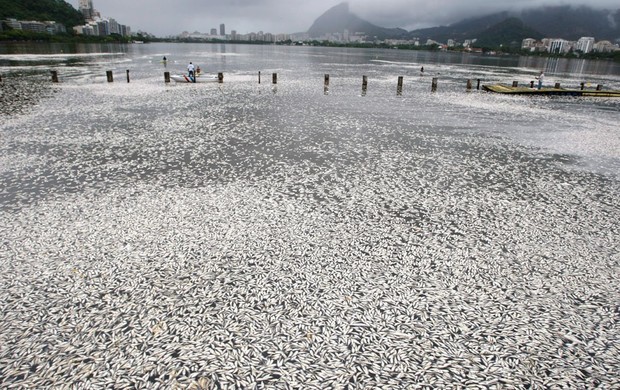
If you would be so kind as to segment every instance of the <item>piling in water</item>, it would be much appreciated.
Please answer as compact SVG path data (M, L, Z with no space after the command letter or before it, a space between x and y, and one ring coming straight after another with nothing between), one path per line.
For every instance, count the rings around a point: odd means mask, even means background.
M164 71L164 75L165 83L170 83L170 72L166 71L165 73Z
M368 86L367 76L363 76L362 79L362 96L365 96L367 92L367 84Z
M581 83L580 84L580 89L583 90L584 90L585 86L585 83L583 82Z
M106 71L107 81L109 82L113 82L113 75L112 71Z
M438 79L437 78L433 78L432 81L431 92L436 92L438 83Z
M397 87L397 95L400 96L402 95L403 87L403 76L399 76L398 78Z
M218 75L218 83L223 83L224 79L224 74L221 72L219 72Z
M555 83L554 89L555 88L556 89L560 89L560 83Z
M471 91L472 87L472 83L471 79L468 79L467 82L466 87L467 91Z
M58 74L57 71L53 70L55 71L51 71L51 76L52 82L57 83L59 82L58 78Z
M261 73L259 70L258 75L258 84L261 84Z
M129 74L130 70L127 69L126 72L127 83L131 82L130 81L130 77Z
M328 94L329 90L329 78L330 78L329 74L325 74L324 77L324 94Z
M273 73L272 76L272 84L277 84L277 73Z
M481 80L482 79L477 79L477 90L480 90Z

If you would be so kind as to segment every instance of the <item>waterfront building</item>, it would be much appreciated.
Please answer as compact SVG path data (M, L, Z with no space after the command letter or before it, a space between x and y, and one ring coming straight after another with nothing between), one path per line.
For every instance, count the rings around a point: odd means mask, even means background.
M9 19L3 21L9 28L17 30L21 30L22 28L21 22L20 22L13 18L9 18Z
M224 37L226 36L225 29L225 24L221 23L223 24L220 24L220 36Z
M95 11L94 9L92 0L79 0L79 10L82 14L86 20L90 20L94 18L95 16Z
M36 21L22 21L20 22L21 26L21 30L29 31L37 33L46 33L47 31L46 25L44 23Z
M525 38L527 39L523 39L522 42L521 48L524 49L528 49L533 50L536 46L537 40L532 38Z
M578 50L584 53L588 53L592 51L594 49L595 39L592 37L582 37L577 41L576 50Z
M551 53L561 54L566 53L570 50L570 46L569 42L563 39L552 39L548 47L548 51Z
M598 52L612 52L616 50L618 50L618 45L614 45L609 41L605 40L597 42L594 46L594 50Z

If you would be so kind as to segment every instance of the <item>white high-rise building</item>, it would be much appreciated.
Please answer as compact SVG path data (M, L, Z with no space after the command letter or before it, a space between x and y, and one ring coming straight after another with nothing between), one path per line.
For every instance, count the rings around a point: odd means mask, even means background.
M550 43L548 50L551 53L562 54L567 53L570 49L570 47L569 42L563 39L553 39Z
M82 14L86 20L93 19L94 11L92 0L79 0L79 10Z
M578 40L577 44L576 49L584 53L588 53L590 52L594 49L595 39L592 37L583 37Z

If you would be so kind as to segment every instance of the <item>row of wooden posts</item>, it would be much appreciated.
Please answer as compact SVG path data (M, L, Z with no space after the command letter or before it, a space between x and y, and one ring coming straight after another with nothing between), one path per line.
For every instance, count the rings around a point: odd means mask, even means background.
M398 76L397 93L402 94L404 76ZM362 81L362 92L366 93L368 85L368 80L367 76L363 76ZM329 74L325 74L324 85L325 92L328 92L330 78ZM431 91L435 92L437 90L438 80L437 78L432 78ZM59 82L57 70L51 71L52 78L52 82ZM107 82L113 82L114 80L112 71L106 71ZM170 81L170 72L164 72L164 81L169 84ZM219 72L218 75L218 82L223 84L224 77L223 73ZM277 73L272 73L272 84L277 84ZM472 90L472 81L467 79L467 90ZM130 81L130 71L126 69L126 79L128 84ZM477 89L480 89L481 80L477 78ZM261 73L259 70L258 75L258 83L261 84Z
M598 91L602 90L603 86L600 84L598 84L596 88L597 92ZM518 87L518 81L513 81L512 86L513 87L515 88ZM560 89L561 87L560 83L555 83L554 88L556 89ZM585 83L583 82L581 83L580 84L580 89L583 90L585 89ZM529 86L530 88L534 88L535 81L531 81Z
M399 75L397 83L397 94L401 96L403 89L403 83L404 77ZM362 76L362 94L367 93L368 84L368 80L367 76ZM324 90L326 94L329 88L330 76L329 74L325 74L324 79ZM438 78L432 78L431 91L436 92L438 85ZM106 71L107 82L113 82L113 71ZM52 82L59 82L57 71L51 71L52 77ZM170 72L164 72L164 79L166 83L170 83ZM473 87L471 79L467 79L466 90L472 90ZM220 72L218 75L218 82L223 84L224 74ZM272 84L277 84L277 73L272 73ZM130 81L130 71L126 69L126 79L128 84ZM481 83L481 79L477 79L476 89L479 90ZM258 75L258 83L261 84L261 73L259 70ZM513 81L512 87L518 87L518 81ZM554 89L560 89L560 83L555 83ZM596 88L597 91L602 90L602 85L598 84ZM585 83L581 82L580 86L583 91L585 87ZM534 88L534 81L530 81L530 88Z

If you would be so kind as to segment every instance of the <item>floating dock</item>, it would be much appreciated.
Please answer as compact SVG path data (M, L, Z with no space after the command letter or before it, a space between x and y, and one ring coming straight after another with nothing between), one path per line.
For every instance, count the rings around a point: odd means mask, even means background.
M500 84L495 84L491 85L482 85L483 89L486 91L504 94L521 95L540 95L547 96L551 95L556 96L576 96L599 97L620 97L620 90L605 90L569 89L544 87L539 90L539 89L527 87L517 87Z

